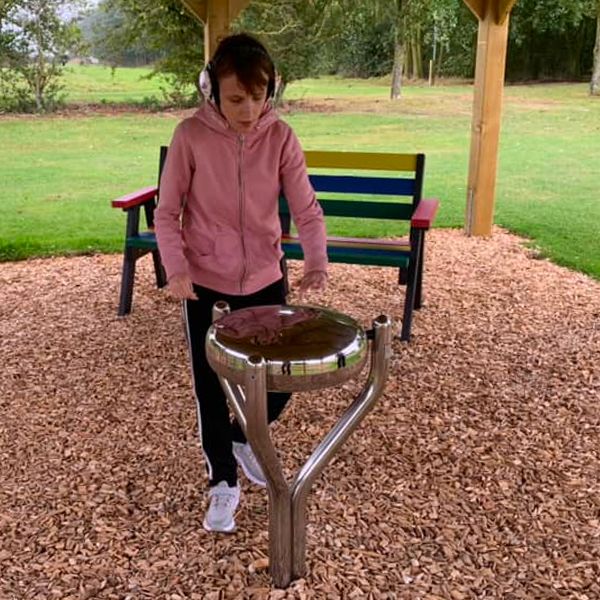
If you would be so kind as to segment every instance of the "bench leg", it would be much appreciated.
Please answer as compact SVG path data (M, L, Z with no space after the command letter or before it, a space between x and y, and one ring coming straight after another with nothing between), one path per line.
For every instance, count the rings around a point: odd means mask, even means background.
M408 271L408 277L404 308L404 312L401 333L400 337L401 341L410 341L410 337L413 312L415 305L416 294L417 290L418 268L421 252L423 232L418 230L411 234L411 245L413 249L411 255Z
M405 267L400 267L399 269L398 282L399 285L405 285L407 284L408 276L408 269Z
M152 251L153 262L154 266L155 273L157 286L159 289L165 287L166 283L167 285L166 275L161 259L158 249Z
M421 239L419 253L419 257L417 273L416 291L415 298L415 303L414 307L416 311L421 308L423 303L423 276L424 256L425 234L421 233Z
M284 282L284 295L287 302L287 297L290 291L289 284L289 278L286 258L283 256L280 261L280 266Z
M118 312L118 316L123 316L130 313L131 309L135 275L136 261L138 257L138 253L136 249L130 248L126 248L124 254L119 305Z

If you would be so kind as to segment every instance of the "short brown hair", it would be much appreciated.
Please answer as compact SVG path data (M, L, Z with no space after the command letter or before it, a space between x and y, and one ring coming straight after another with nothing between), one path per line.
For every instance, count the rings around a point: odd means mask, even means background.
M265 46L251 35L244 33L238 33L227 37L221 40L208 66L211 79L212 93L215 101L218 105L220 100L219 94L218 81L221 77L232 74L236 75L242 85L250 92L258 88L267 86L267 97L273 96L275 84L275 66Z

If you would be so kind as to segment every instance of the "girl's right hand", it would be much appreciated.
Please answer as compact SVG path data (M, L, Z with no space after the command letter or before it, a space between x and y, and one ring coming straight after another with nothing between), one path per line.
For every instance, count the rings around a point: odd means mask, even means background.
M167 288L170 294L177 300L199 300L194 290L191 278L186 274L179 274L171 277L168 282Z

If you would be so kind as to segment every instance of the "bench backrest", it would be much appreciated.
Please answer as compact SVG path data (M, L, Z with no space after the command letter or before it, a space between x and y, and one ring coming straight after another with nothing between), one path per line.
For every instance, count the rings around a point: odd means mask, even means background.
M306 151L305 155L310 179L325 215L377 219L410 220L421 199L425 156L420 154L363 153L353 152ZM279 211L284 232L289 232L289 209L283 195L280 199ZM386 171L384 175L373 175L372 171ZM382 195L387 199L376 199Z
M410 220L421 199L425 159L424 154L371 153L328 151L306 151L305 155L309 176L325 215L375 219ZM283 194L279 201L279 210L283 232L289 232L291 223L289 209ZM160 146L158 186L161 177L169 146ZM376 196L383 196L394 201L377 200ZM381 176L373 176L373 171L386 172ZM153 215L148 215L152 222Z

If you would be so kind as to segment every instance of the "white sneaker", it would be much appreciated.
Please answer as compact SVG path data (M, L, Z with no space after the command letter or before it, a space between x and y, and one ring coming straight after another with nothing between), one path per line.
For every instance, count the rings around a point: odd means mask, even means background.
M249 443L241 443L233 441L233 454L248 479L257 485L262 487L266 487L266 479L262 469Z
M223 532L233 532L235 529L235 524L234 515L240 499L240 489L238 485L231 487L225 481L221 481L217 485L210 488L208 494L210 501L209 507L204 519L203 524L204 529L208 531Z

